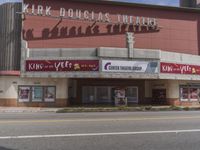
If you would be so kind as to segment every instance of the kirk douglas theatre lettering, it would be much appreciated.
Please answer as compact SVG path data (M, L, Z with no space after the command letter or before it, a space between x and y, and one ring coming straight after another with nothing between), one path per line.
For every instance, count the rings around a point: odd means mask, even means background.
M24 4L23 7L23 14L37 16L45 16L49 17L60 18L76 20L88 21L101 22L113 24L124 24L140 26L145 26L151 28L156 29L158 25L157 24L157 20L154 18L138 16L133 16L122 14L118 14L110 15L110 13L108 12L97 12L93 10L89 11L90 10L66 8L60 7L59 12L59 14L54 12L56 11L50 6L36 5Z

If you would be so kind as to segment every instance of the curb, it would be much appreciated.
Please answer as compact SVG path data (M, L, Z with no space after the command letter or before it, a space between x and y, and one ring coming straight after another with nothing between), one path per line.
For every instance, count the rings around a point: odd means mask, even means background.
M160 111L200 111L200 107L184 107L168 106L160 107L154 106L156 107L148 106L143 106L139 107L118 107L108 108L104 107L100 108L87 108L83 107L75 108L64 108L57 111L55 112L58 113L73 113L90 112L143 112Z
M161 111L200 111L200 107L186 107L168 106L150 106L130 107L126 107L122 106L124 107L75 107L57 108L30 108L26 107L22 108L14 107L0 107L0 113L73 113L90 112L142 112Z

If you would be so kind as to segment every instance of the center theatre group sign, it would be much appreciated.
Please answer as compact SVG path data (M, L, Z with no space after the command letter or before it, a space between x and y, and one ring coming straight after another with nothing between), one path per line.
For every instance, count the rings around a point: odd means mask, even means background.
M161 62L160 67L160 72L162 73L177 74L187 74L200 75L200 66L195 65L181 64L171 63L167 63Z
M26 60L26 71L29 72L58 72L75 71L99 71L99 61L97 60Z
M105 72L113 72L130 73L158 73L158 62L154 61L127 61L111 60L103 60L102 63L102 71Z

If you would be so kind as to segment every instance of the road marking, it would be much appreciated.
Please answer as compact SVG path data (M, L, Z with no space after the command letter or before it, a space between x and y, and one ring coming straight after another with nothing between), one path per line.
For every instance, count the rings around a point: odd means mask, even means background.
M179 117L152 117L144 118L145 117L136 118L132 117L126 118L127 117L123 118L104 118L84 119L81 118L77 119L55 119L47 120L49 119L41 120L43 119L39 120L29 120L31 119L25 120L2 120L1 119L0 124L17 123L32 123L30 124L35 123L54 123L71 122L101 122L106 121L104 122L113 121L139 121L156 120L176 120L193 119L200 119L200 116L181 116Z
M43 138L48 138L65 137L79 137L96 136L106 136L123 135L135 135L148 134L152 134L175 133L175 134L182 133L187 133L200 132L200 129L194 129L190 130L174 130L158 131L147 131L131 132L119 132L103 133L90 133L74 134L63 134L47 135L33 135L17 136L4 136L0 137L0 141L2 139L26 139Z

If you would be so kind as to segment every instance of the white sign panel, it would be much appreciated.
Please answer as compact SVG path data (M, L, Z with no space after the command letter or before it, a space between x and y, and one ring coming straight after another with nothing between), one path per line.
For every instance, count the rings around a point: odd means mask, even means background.
M158 73L158 62L154 61L126 61L110 60L102 60L102 71L105 72L114 72L131 73Z

